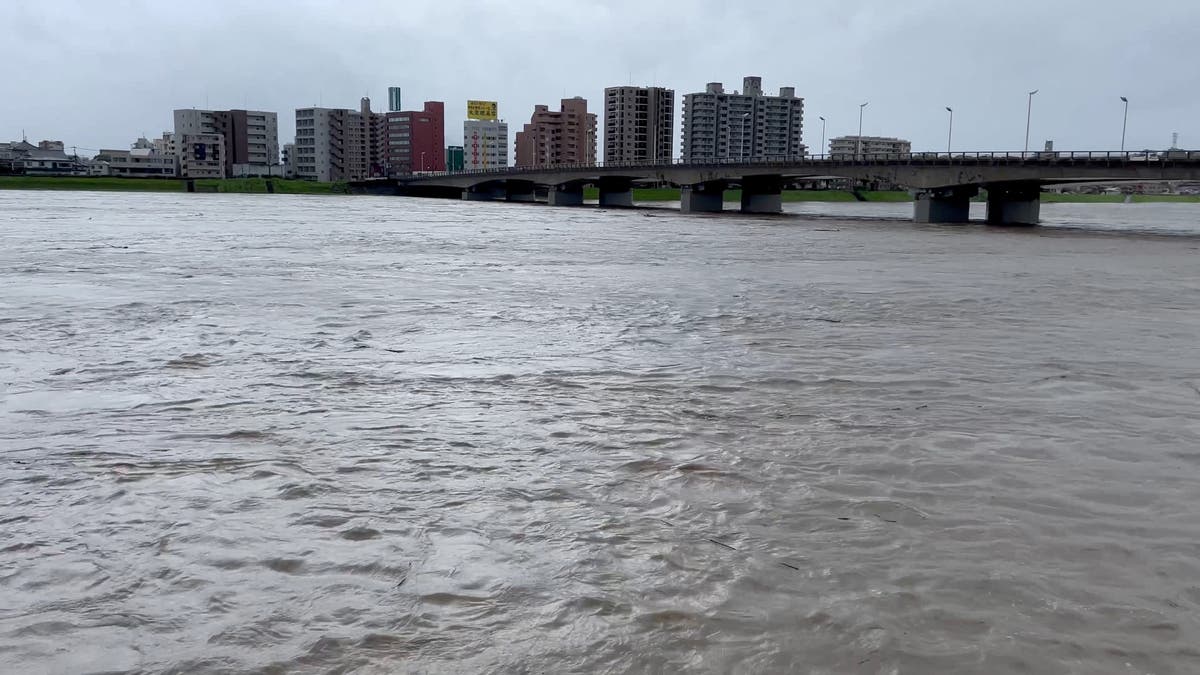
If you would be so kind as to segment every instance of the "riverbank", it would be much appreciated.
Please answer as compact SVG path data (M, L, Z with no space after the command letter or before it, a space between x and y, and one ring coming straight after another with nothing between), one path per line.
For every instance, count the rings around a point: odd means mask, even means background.
M103 177L6 176L0 176L0 189L125 191L134 192L187 192L187 181L182 179ZM346 183L322 183L300 180L252 178L233 179L194 179L195 192L212 193L265 193L274 192L280 194L343 194L348 192Z

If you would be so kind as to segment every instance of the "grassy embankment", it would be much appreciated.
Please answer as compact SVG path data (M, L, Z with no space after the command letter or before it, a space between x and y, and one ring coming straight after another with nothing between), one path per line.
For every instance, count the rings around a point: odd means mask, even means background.
M782 192L782 202L852 202L857 201L852 192L839 190L790 190ZM680 190L673 188L638 188L633 191L634 202L680 201ZM902 202L911 201L909 194L903 191L867 191L859 193L869 202ZM724 191L724 201L729 202L738 202L741 198L741 191L736 189ZM597 200L599 195L597 188L585 188L584 199Z
M0 176L0 189L79 190L150 192L186 192L186 181L181 179L134 178L114 177L63 177L41 176ZM214 193L268 193L267 178L245 178L241 179L195 179L196 192ZM277 194L338 194L348 192L345 183L321 183L299 180L270 179Z

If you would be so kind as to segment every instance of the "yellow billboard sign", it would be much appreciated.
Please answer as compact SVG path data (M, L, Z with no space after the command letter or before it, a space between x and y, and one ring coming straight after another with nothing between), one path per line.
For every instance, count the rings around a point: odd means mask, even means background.
M498 106L496 101L467 100L467 116L470 119L483 120L492 120L497 119Z

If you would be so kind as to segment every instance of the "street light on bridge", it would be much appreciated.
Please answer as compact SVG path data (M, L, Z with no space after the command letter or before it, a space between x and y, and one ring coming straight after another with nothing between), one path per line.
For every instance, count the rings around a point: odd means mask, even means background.
M1033 95L1037 94L1039 90L1035 89L1028 93L1027 120L1025 139L1025 146L1024 151L1028 153L1031 113L1032 99Z
M951 145L953 122L953 110L950 106L945 107L949 114L949 126L948 130L947 151L948 156L951 151Z
M824 153L826 130L826 120L823 116L819 116L819 120L822 122L821 143L818 154L819 155Z
M860 115L857 142L857 154L859 159L861 159L862 153L861 154L862 144L862 134L863 112L864 109L870 102L865 102L860 105Z
M1121 151L1124 153L1128 112L1128 105L1129 103L1127 97L1121 95L1120 99L1124 104L1124 113L1121 140Z

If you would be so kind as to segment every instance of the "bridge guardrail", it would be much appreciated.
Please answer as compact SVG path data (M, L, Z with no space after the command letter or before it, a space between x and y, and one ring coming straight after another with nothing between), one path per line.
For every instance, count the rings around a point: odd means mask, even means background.
M692 167L698 168L740 166L759 168L792 167L805 165L839 167L849 165L946 164L950 165L1011 164L1047 164L1081 162L1114 162L1131 163L1150 162L1159 163L1200 161L1200 151L1169 150L1163 151L1142 150L1138 151L994 151L944 152L833 154L786 156L773 156L754 158L716 158L685 161L681 158L674 158L670 161L608 162L558 164L529 167L510 167L402 175L394 178L433 178L449 176L503 175L507 177L556 171L584 171L594 169L640 169Z

